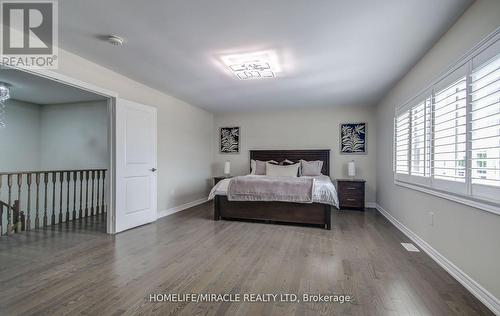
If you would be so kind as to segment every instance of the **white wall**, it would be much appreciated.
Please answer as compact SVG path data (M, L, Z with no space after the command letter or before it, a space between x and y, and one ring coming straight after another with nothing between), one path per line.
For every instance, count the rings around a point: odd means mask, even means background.
M357 177L366 179L366 202L375 202L376 183L375 179L376 133L375 108L362 106L356 107L334 106L335 107L266 112L215 114L214 129L215 136L213 142L215 148L213 170L214 175L223 175L223 163L227 160L231 160L231 173L236 175L249 174L249 149L331 149L330 175L333 179L347 177L347 161L355 160L357 168ZM339 155L339 124L343 122L367 122L367 155ZM240 154L220 154L219 149L219 127L240 126Z
M40 156L40 166L42 170L81 169L108 168L109 163L107 137L108 114L107 111L107 101L90 102L50 105L41 105L40 128L39 136L41 149Z
M108 168L109 160L107 153L107 101L50 105L41 105L9 99L7 103L5 116L7 124L6 128L0 130L0 171L41 170L83 169L100 168Z
M483 38L500 26L500 0L481 0L474 3L455 24L420 61L384 98L377 107L377 126L382 127L377 130L377 203L462 270L496 297L500 299L500 216L420 192L394 185L392 169L392 146L394 107L401 104L421 90L446 71L448 67ZM435 225L430 227L428 211L435 212Z
M208 112L119 74L76 55L60 49L59 54L59 68L56 72L97 86L118 93L119 97L158 108L158 138L157 142L158 154L158 211L164 210L203 198L208 195L211 174L210 163L213 158L212 150L213 138L213 115Z
M6 103L4 118L6 122L6 128L0 128L0 171L8 171L37 170L40 166L40 148L38 135L40 127L40 110L39 105L10 99Z

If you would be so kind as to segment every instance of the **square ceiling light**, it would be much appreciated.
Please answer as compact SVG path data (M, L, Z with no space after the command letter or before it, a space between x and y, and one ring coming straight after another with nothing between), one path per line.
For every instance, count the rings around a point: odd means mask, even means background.
M238 79L243 80L263 79L272 78L276 78L276 74L281 71L275 51L264 51L262 52L258 52L239 54L235 54L223 56L222 60L227 67Z

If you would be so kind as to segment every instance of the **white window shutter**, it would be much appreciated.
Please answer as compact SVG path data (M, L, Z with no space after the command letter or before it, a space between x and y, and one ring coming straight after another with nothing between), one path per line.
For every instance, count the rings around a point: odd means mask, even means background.
M472 195L491 199L500 200L500 85L500 54L497 55L479 65L473 67L471 75L470 99L471 105L471 147L470 145L471 157L470 170L472 190Z
M399 175L409 175L409 165L408 161L409 155L410 119L410 114L409 109L396 117L395 124L395 168L396 178Z
M466 204L500 213L500 31L493 36L486 39L469 53L438 80L403 105L397 107L394 124L394 176L396 183L423 190L441 196L448 196L452 199L459 198Z

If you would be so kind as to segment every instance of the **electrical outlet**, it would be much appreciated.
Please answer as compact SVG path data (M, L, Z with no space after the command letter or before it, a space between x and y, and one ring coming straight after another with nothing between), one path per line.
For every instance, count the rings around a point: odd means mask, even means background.
M431 211L427 214L429 214L429 224L430 226L434 226L434 212Z

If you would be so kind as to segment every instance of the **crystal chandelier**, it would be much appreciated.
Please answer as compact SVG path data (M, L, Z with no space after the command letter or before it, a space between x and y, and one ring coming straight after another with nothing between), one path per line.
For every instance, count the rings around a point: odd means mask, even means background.
M5 103L10 97L10 88L9 90L10 85L6 83L0 82L0 128L4 128L6 125L4 118L5 109L6 103Z

